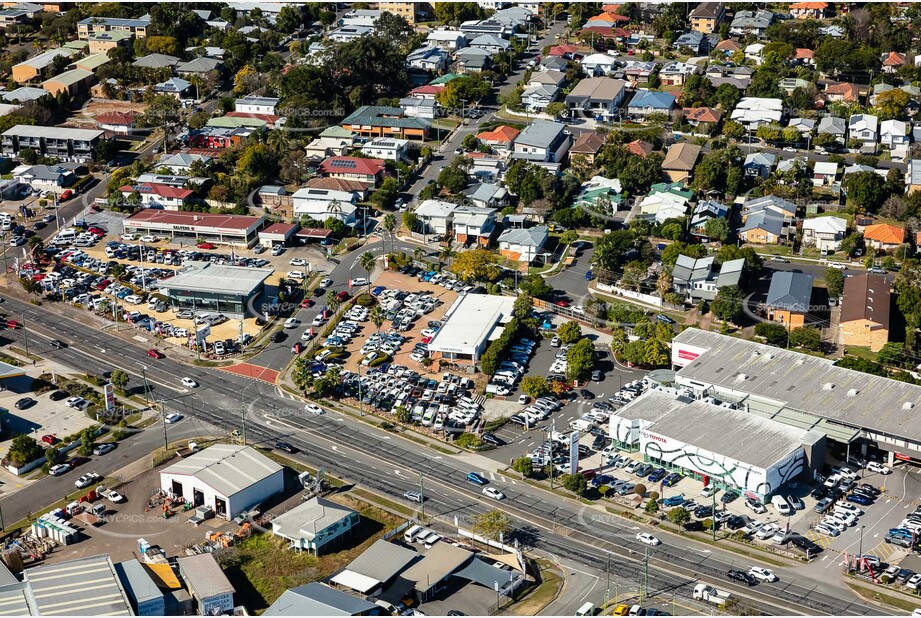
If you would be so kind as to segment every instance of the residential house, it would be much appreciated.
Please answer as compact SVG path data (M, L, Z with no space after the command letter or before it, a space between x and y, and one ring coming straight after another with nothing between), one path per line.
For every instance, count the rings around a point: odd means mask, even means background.
M337 219L348 225L354 224L357 217L357 208L356 203L358 199L355 192L345 190L329 189L306 186L297 190L292 196L292 206L294 216L299 217L306 216L321 222L331 219Z
M812 67L815 65L814 56L814 51L807 48L796 48L792 64Z
M314 497L275 517L271 522L273 536L281 537L289 542L289 548L308 552L314 555L327 553L351 537L360 520L359 513L347 507L320 497Z
M425 119L408 117L402 108L398 107L376 106L362 106L357 109L340 123L342 127L362 137L390 137L402 139L412 139L423 141L431 130L431 123Z
M772 195L748 199L742 204L741 211L741 215L743 223L748 216L764 211L771 211L780 215L788 221L792 221L796 216L798 209L796 205L782 198Z
M444 50L435 46L427 46L412 51L406 58L406 66L411 70L438 73L445 71L450 63L450 55Z
M531 73L527 86L531 86L540 85L558 88L562 86L565 80L565 73L561 71L551 70L544 71L535 71Z
M467 46L467 39L459 30L438 28L429 32L426 41L427 45L436 46L445 50L453 51Z
M758 37L762 37L767 29L774 22L774 14L766 10L759 10L757 11L737 11L734 16L733 20L730 24L729 32L734 35L739 36L744 36L749 34L753 34Z
M612 216L616 213L623 201L621 180L604 178L603 176L594 176L588 181L582 184L581 189L571 207L581 209L593 214L600 214L604 216Z
M459 72L466 74L478 73L491 67L492 63L492 55L484 49L468 47L456 51L454 55Z
M495 150L500 151L512 151L514 141L520 133L518 129L504 125L500 125L494 129L477 134L477 138L481 143L489 146Z
M263 616L362 616L379 614L382 610L380 606L367 600L318 582L313 582L294 588L285 590L277 600L264 611Z
M461 23L460 30L469 41L483 34L491 34L505 38L511 35L512 29L504 23L498 20L490 19L484 20L472 20Z
M151 20L149 14L142 17L130 19L124 18L98 17L92 17L84 19L78 22L77 27L77 33L80 40L88 40L91 34L98 33L119 31L129 33L141 38L145 37Z
M829 251L836 251L840 249L841 242L847 233L847 220L839 217L831 216L808 218L803 222L802 229L803 243L808 246L813 246L820 250Z
M646 120L651 116L664 114L669 115L675 104L675 96L665 92L643 90L636 93L629 103L627 110L628 115L635 119Z
M508 51L511 45L509 41L503 38L490 34L483 34L473 39L469 42L469 46L481 49L492 55Z
M566 97L566 102L572 117L579 113L587 114L592 117L600 116L605 119L609 119L619 116L619 108L625 97L626 92L625 88L626 84L623 80L613 79L605 77L592 77L581 80L570 92Z
M522 93L520 99L523 108L532 113L536 113L544 110L549 105L554 102L560 89L554 86L534 85L526 88Z
M743 125L747 130L754 131L762 125L779 123L783 116L783 101L777 98L743 97L736 106L731 115L731 119Z
M915 192L921 190L921 160L917 159L911 159L908 164L908 169L905 175L906 193L910 195Z
M706 35L696 31L690 31L679 36L672 45L672 49L679 50L686 48L691 50L693 56L704 55L710 52L711 46L710 38Z
M694 8L689 15L690 23L692 30L705 34L711 34L718 31L719 26L725 16L726 8L724 2L702 2Z
M766 46L761 43L753 43L748 45L744 49L744 57L748 60L752 61L756 66L762 64L763 60L763 53Z
M762 210L752 214L746 218L742 226L738 228L737 233L740 239L752 244L779 244L788 237L788 227L783 215L771 210Z
M872 352L878 352L889 341L891 318L891 300L893 279L891 275L871 273L859 273L846 278L844 282L839 325L840 341L842 345L868 348Z
M605 138L601 135L595 132L586 132L581 134L576 140L570 150L570 157L578 156L589 165L593 165L596 157L598 153L605 143Z
M134 35L124 31L111 31L91 34L88 39L89 44L88 49L90 54L102 53L106 53L110 50L119 47L126 48L131 47Z
M809 118L799 118L793 118L789 121L788 126L797 129L803 137L811 136L816 126L816 120Z
M465 192L472 205L482 208L500 209L506 206L508 202L508 192L504 187L499 184L493 183L480 183Z
M837 162L821 162L817 161L814 165L812 182L815 187L832 186L835 184L839 165Z
M392 138L373 138L362 145L361 152L370 157L381 159L388 161L404 161L408 160L408 150L409 140L404 140Z
M662 171L668 177L670 182L677 183L689 183L693 169L700 155L702 147L698 145L685 142L678 142L669 147L662 165Z
M202 56L177 65L176 70L177 74L181 76L186 77L197 75L202 76L218 72L223 66L223 62L219 59L206 56Z
M797 88L804 90L808 88L811 83L807 80L796 77L788 77L786 78L781 78L778 82L779 87L787 96L791 96Z
M618 65L616 58L610 55L601 53L595 53L582 58L579 64L585 74L591 77L606 76L614 72Z
M817 130L818 135L828 134L833 136L837 142L842 144L846 141L847 127L845 119L837 117L825 116L820 119Z
M908 145L910 141L909 132L909 124L904 121L891 119L880 122L880 143L882 147L892 150Z
M420 13L424 13L423 5L415 2L385 2L378 2L378 7L381 12L388 12L402 17L406 22L412 26L416 24L416 8L420 7Z
M85 161L91 158L96 147L100 142L107 138L105 132L100 130L78 129L62 127L47 127L39 125L16 125L6 130L0 137L0 150L5 156L18 158L22 150L28 149L40 155L54 157L64 161Z
M906 242L906 232L904 228L889 224L874 224L866 226L863 232L865 243L875 249L885 251L892 251L896 249Z
M683 86L688 77L699 72L699 68L695 65L688 63L673 61L664 65L659 74L660 82L665 86L674 86L679 87Z
M234 111L240 113L270 115L277 115L278 107L280 99L275 97L269 97L248 95L244 97L239 98L234 101Z
M411 98L416 98L435 101L440 93L445 89L446 85L442 83L437 84L431 83L413 88L407 95Z
M179 100L187 100L193 95L191 82L178 77L174 77L155 85L153 88L154 92L170 96Z
M492 207L461 205L453 210L451 217L451 226L455 241L465 247L473 245L484 248L489 246L496 229L496 209ZM501 191L506 191L494 185L480 185L484 188L482 197L489 199L486 194L492 193L494 189Z
M42 88L53 96L65 93L71 97L75 97L83 93L87 92L95 81L95 76L92 72L81 69L73 69L59 74L41 83Z
M374 28L370 26L352 25L343 25L329 32L327 36L330 40L341 43L351 42L359 39L373 32Z
M706 225L707 221L717 218L728 219L729 213L729 208L725 205L714 200L704 200L697 203L693 209L689 226L689 233L702 242L710 242L711 239L706 232Z
M154 168L168 168L172 174L186 174L190 173L193 164L198 163L207 166L213 161L212 157L200 154L180 153L174 154L164 154L156 164Z
M572 141L571 135L565 130L566 126L560 123L543 121L535 121L526 127L517 137L514 142L512 158L523 159L534 162L560 163L564 161L571 145Z
M743 271L745 260L741 259L727 261L720 266L719 271L715 267L715 258L711 256L695 259L685 255L679 255L672 271L673 289L675 293L684 295L690 304L695 304L701 300L714 300L720 288L738 285Z
M746 156L743 167L745 175L751 177L767 178L773 169L777 156L768 152L754 152Z
M823 92L825 100L832 102L837 102L850 103L859 101L860 95L859 87L855 84L851 83L835 83L827 86Z
M38 78L46 68L51 67L57 57L70 58L75 54L74 50L63 48L56 48L41 53L12 66L12 80L18 83L23 83L31 81Z
M373 27L380 18L382 11L378 10L362 9L355 9L347 12L338 20L337 25L342 26L354 26Z
M750 67L746 66L730 67L722 65L712 65L705 68L705 76L714 88L718 88L721 84L729 84L741 91L746 90L750 84L754 70Z
M686 122L693 127L701 128L703 132L708 134L715 130L721 121L722 116L722 112L719 108L703 107L697 107L693 108L684 108L683 112Z
M543 253L543 249L549 237L549 231L547 226L542 225L529 228L506 229L498 238L499 251L502 256L510 260L517 261L523 264L530 264L539 256L543 257L546 263L547 255Z
M131 65L141 68L157 69L172 68L179 64L180 60L178 57L158 53L155 53L137 58Z
M909 63L906 54L893 51L887 54L884 53L881 58L882 62L882 71L888 73L894 73Z
M728 38L721 41L714 47L714 51L721 52L725 57L732 56L735 52L743 50L743 47L734 39Z
M188 143L190 147L195 148L213 149L217 150L229 148L240 143L245 139L254 133L256 129L246 126L231 128L212 126L206 126L199 129L190 131L188 135Z
M644 159L653 151L653 145L647 142L640 140L635 140L625 145L627 149L630 153Z
M315 177L308 180L304 186L309 188L347 192L353 194L356 201L366 201L369 190L372 186L368 183L355 180L350 180L342 178L320 177Z
M405 117L423 119L431 121L435 119L439 105L435 99L431 98L408 97L399 100L399 106Z
M428 199L419 204L414 212L420 224L424 234L433 234L439 236L443 236L448 234L451 227L452 217L454 210L459 206L452 202L434 199Z
M190 202L194 192L189 189L174 187L166 184L154 183L142 183L144 184L128 185L122 186L119 190L124 200L128 201L133 193L140 194L141 205L146 208L154 208L175 211L180 210L182 206Z
M623 75L633 88L641 88L649 84L649 79L659 66L656 62L636 61L627 61L627 63L623 71Z
M383 177L385 166L385 161L381 159L341 156L327 158L320 166L320 172L328 177L365 182L375 187Z
M855 114L850 116L848 123L848 140L858 140L864 142L864 146L875 150L879 135L879 125L877 117L869 114Z
M14 169L11 173L14 180L19 183L28 185L33 189L44 191L50 190L56 193L61 193L75 182L76 176L73 170L62 166L30 165L23 165Z
M797 19L823 19L828 16L828 11L829 3L823 2L806 1L790 4L789 11L792 16Z
M689 202L693 197L693 192L683 189L680 183L658 183L651 185L649 194L639 203L640 217L644 219L651 219L660 224L670 219L680 218L686 215Z
M765 305L768 319L782 324L791 329L804 326L806 321L806 317L810 312L813 278L812 274L788 271L775 271L772 276Z
M98 127L103 130L123 135L132 135L135 124L135 114L132 112L125 113L119 112L109 112L97 115L94 118Z

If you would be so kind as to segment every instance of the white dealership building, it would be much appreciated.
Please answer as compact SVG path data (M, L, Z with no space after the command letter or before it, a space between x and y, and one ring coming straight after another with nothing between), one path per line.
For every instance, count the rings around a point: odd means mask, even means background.
M430 357L434 359L440 358L463 364L476 364L490 342L501 335L504 325L511 321L515 297L468 293L460 295L445 313L443 326L428 345Z

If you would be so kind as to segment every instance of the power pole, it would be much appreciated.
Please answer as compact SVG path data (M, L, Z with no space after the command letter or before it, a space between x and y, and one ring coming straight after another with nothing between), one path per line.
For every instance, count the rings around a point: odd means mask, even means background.
M606 607L610 600L610 551L605 550L607 554L606 567L606 584L605 603Z
M424 510L425 497L424 492L424 475L420 472L419 476L420 488L420 502L421 508L420 512L421 520L424 520L425 515Z
M648 595L648 548L644 548L644 557L643 562L644 570L643 593L643 598L646 598Z
M717 523L715 517L716 506L715 503L715 490L712 494L711 499L712 499L711 518L712 526L711 524L712 535L712 539L715 543L716 539L716 533Z
M553 447L552 449L553 441L553 433L555 430L555 420L551 426L550 434L549 436L551 445L550 452L550 479L551 491L554 487L554 478L553 474L554 470L553 459Z
M245 404L243 399L241 396L241 411L242 433L243 445L246 446L246 415Z

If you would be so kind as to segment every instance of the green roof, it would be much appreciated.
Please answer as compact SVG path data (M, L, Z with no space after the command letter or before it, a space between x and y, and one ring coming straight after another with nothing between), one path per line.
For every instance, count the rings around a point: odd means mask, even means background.
M608 187L601 187L586 191L577 197L573 205L574 207L579 206L587 206L591 207L596 205L599 198L605 197L613 204L621 204L623 197L621 194L617 194L614 190Z
M405 117L402 108L382 106L361 106L341 122L341 125L352 124L370 126L408 128L413 129L427 129L432 125L427 120L411 117Z
M460 74L448 73L432 80L429 84L432 85L446 84L451 81L457 78L464 77Z
M87 38L91 41L95 40L120 42L120 41L134 37L134 34L124 31L113 30L113 31L100 32L92 34Z
M320 134L321 137L342 138L352 138L355 133L337 125L333 125L323 130Z
M75 50L78 51L82 51L88 47L88 41L84 40L77 40L73 41L69 41L63 44L62 48Z
M690 190L682 190L683 184L681 183L657 183L650 186L650 194L659 193L669 193L683 197L689 200L693 198L694 193Z
M249 127L260 128L266 125L266 121L257 118L243 117L231 117L221 116L209 120L206 126L215 127L230 128Z
M43 82L43 86L50 82L58 83L67 86L73 85L93 76L92 72L81 69L72 69L74 70L67 71L53 77Z
M80 67L91 71L111 61L107 54L103 52L99 52L88 56L77 61L74 63L80 66Z

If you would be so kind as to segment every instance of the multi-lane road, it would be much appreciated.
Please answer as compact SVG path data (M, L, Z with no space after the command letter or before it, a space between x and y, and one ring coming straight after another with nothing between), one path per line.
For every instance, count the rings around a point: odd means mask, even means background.
M463 482L467 471L476 470L476 459L444 456L350 418L329 414L319 417L304 413L301 403L280 395L273 385L224 372L185 365L170 358L155 360L146 356L146 342L127 341L106 332L88 317L80 321L10 298L5 309L23 319L34 350L58 362L98 374L119 367L129 372L136 384L144 374L153 387L153 394L168 410L184 413L186 420L168 430L186 435L243 428L241 411L246 410L247 437L252 445L269 445L280 436L297 446L308 463L400 501L403 492L418 488L422 471L427 498L425 515L453 523L455 517L464 520L488 508L500 507L514 517L518 538L531 548L597 568L605 568L609 551L612 570L648 588L648 592L674 593L686 600L694 583L700 578L728 588L758 610L769 614L822 613L841 615L880 614L880 608L858 602L851 593L825 582L811 581L784 569L779 569L780 582L743 589L724 582L726 570L743 562L733 554L660 533L663 544L649 550L648 579L644 577L643 560L645 547L634 540L638 527L579 502L521 483L491 475L508 497L506 501L485 503L479 489ZM5 518L12 521L40 508L49 495L60 495L72 487L72 475L44 479L0 499ZM123 443L116 451L93 462L94 470L107 474L126 464L132 456L141 457L162 441L162 426L156 426ZM179 380L188 375L201 385L196 389L184 389ZM45 345L51 337L65 341L69 346L58 350ZM8 337L21 338L22 331L7 331Z

